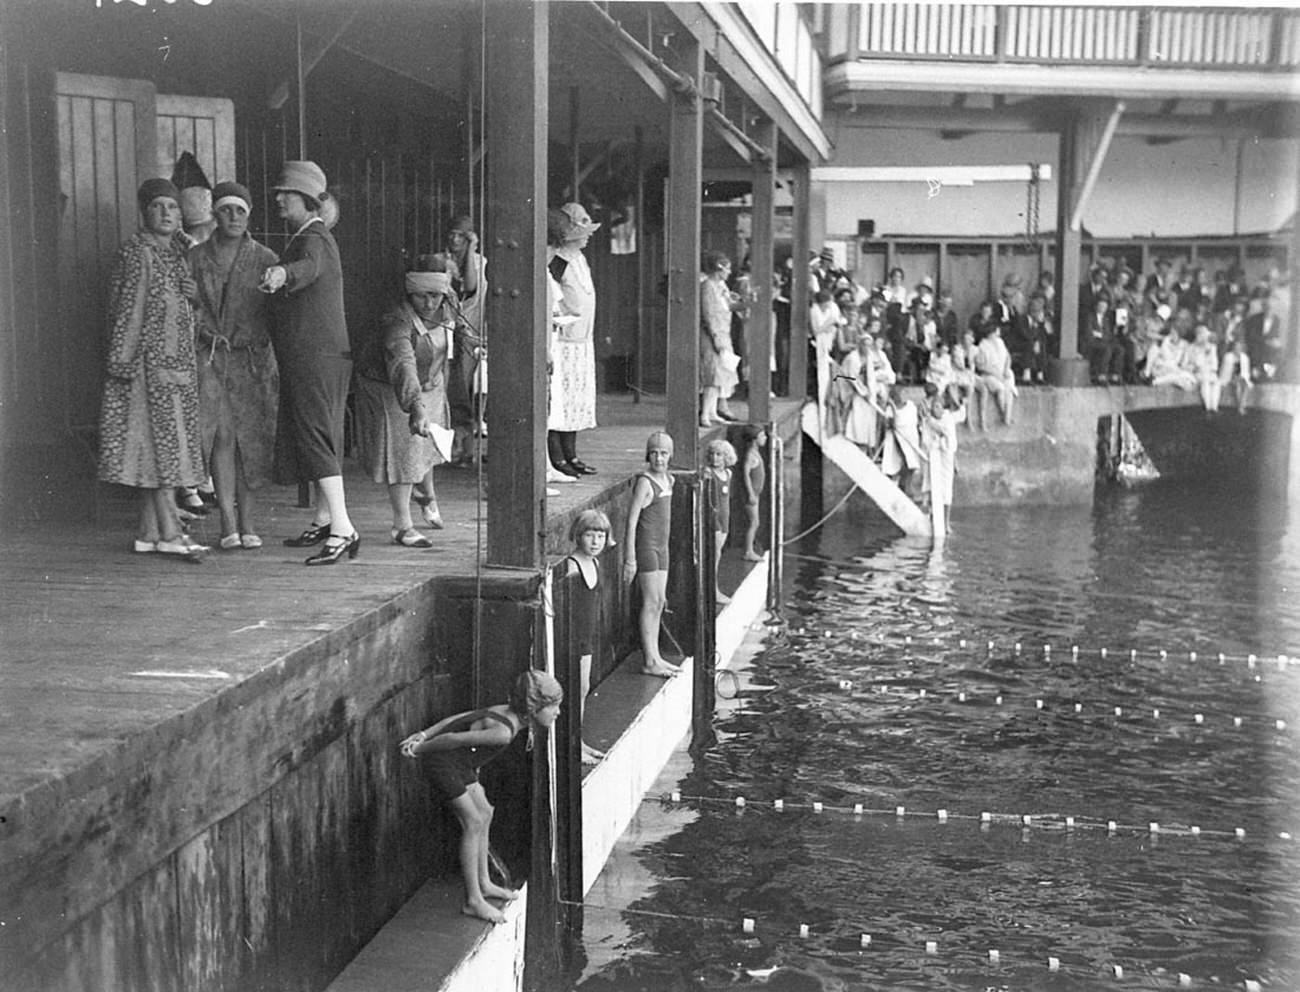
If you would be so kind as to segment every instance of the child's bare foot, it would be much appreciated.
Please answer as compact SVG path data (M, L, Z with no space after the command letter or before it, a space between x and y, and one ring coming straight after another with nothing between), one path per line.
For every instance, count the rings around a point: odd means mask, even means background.
M645 663L641 670L642 674L664 678L670 678L678 673L680 669L676 666L667 663L661 659L653 659Z
M762 561L762 556L754 550L749 550L743 553L744 560L752 562Z
M479 902L469 902L462 906L462 913L468 916L482 919L494 924L500 924L505 922L505 915L484 900Z
M583 742L581 746L581 763L584 765L596 765L605 755L603 752L590 746Z
M499 886L489 881L480 884L483 895L487 898L495 898L504 900L508 902L517 899L519 895L518 891Z

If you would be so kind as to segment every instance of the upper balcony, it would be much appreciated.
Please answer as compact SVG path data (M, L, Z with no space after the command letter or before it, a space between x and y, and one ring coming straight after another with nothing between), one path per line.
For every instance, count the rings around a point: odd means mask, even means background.
M854 103L864 94L887 91L1180 100L1300 101L1300 11L1289 9L1079 5L1075 6L932 3L831 4L818 13L826 58L826 100Z

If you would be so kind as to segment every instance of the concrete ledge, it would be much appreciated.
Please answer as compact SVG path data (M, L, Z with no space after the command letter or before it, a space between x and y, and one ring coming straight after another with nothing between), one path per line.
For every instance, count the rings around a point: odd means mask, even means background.
M460 913L463 895L459 879L427 881L330 984L325 992L465 992L511 992L522 988L524 935L526 926L527 887L520 890L520 898L503 907L507 922L494 926Z
M643 798L678 743L690 729L691 700L694 660L688 657L682 664L680 673L665 682L612 746L607 747L605 758L583 779L583 894L591 888L619 838L639 807ZM601 685L601 692L618 691L614 683L621 674L621 670Z

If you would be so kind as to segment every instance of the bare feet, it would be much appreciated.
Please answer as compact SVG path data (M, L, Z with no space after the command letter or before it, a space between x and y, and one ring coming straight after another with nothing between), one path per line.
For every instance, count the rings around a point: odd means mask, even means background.
M519 897L518 891L500 886L488 881L480 884L484 897L491 898L501 899L508 902L515 900Z
M500 924L505 922L505 915L484 900L479 902L468 902L462 906L462 913L468 916L482 919L494 924Z
M743 553L743 559L747 561L754 562L761 561L763 556L753 550L749 550Z
M583 742L581 746L581 763L584 765L593 766L599 763L602 758L606 755L603 752L590 746Z
M670 678L678 674L680 669L676 666L669 664L661 659L653 659L644 664L641 670L642 674L650 676L665 678Z

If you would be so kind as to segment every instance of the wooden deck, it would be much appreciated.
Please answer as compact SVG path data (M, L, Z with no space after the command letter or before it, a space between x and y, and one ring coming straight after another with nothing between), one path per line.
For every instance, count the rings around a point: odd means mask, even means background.
M280 543L309 523L309 511L296 507L296 490L280 486L263 493L257 517L267 546L257 551L213 552L200 564L131 552L136 504L128 490L101 486L97 511L71 523L22 525L9 529L0 566L0 810L34 787L55 782L112 753L123 741L205 701L293 651L373 611L381 610L432 574L470 577L476 573L483 503L475 470L440 467L435 473L446 530L434 533L435 547L421 552L390 544L387 493L348 467L349 510L363 539L358 559L327 568L303 568L306 552ZM548 504L548 521L556 522L625 481L642 465L644 438L665 419L662 398L601 397L598 429L580 436L580 455L601 471L561 490ZM191 530L200 541L216 545L219 527L213 519L195 522ZM781 415L792 416L796 403L782 402Z

